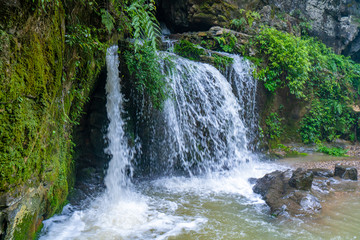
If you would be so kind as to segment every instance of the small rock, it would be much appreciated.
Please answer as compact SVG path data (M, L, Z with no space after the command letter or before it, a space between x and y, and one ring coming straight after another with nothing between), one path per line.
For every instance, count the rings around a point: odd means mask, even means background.
M289 185L294 188L307 191L311 189L312 183L314 176L313 172L309 170L305 170L301 168L298 168L293 174L289 181Z
M335 166L335 170L334 175L339 177L343 179L356 180L358 180L358 173L356 168L354 167L344 165L336 164Z

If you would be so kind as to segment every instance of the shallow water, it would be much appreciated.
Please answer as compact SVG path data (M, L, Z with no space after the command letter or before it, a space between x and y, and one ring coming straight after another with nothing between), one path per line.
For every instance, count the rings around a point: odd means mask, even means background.
M80 209L71 209L71 205L65 208L63 214L46 221L43 232L47 234L40 239L356 239L360 237L360 201L359 186L358 182L333 180L333 184L343 185L340 192L331 192L325 197L326 203L322 202L323 208L320 213L311 217L284 218L274 218L269 215L269 210L263 200L251 190L252 185L247 182L248 177L260 177L265 173L282 167L278 165L267 163L259 163L255 164L246 164L239 169L227 172L210 174L200 177L172 177L136 182L130 191L124 191L122 201L111 202L101 197L97 198L90 206L84 206Z

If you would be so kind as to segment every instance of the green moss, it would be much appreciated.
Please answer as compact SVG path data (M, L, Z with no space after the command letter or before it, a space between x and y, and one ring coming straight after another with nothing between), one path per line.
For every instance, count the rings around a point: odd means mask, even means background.
M20 219L19 220L18 218L19 222L16 226L13 236L13 239L16 240L32 239L36 236L31 233L29 233L29 229L33 228L35 224L36 218L32 214L28 213Z

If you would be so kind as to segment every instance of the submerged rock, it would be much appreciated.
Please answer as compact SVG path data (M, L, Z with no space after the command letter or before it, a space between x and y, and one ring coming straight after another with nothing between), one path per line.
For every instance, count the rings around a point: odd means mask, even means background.
M356 168L354 167L344 165L336 164L335 166L335 170L334 175L339 177L343 179L356 180L358 180L358 173Z

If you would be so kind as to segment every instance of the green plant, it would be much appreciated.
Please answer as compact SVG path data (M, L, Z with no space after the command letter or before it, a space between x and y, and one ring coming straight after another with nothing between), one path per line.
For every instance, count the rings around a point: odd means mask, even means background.
M228 32L224 33L223 32L222 36L218 37L214 37L214 38L217 42L219 45L219 50L230 53L234 52L236 47L237 39L232 33Z
M131 24L133 32L132 31L132 36L135 40L135 52L140 48L141 48L143 44L151 46L154 52L156 50L157 42L161 34L161 30L158 22L155 16L154 11L156 10L155 5L155 0L148 1L144 0L136 0L126 9L131 19Z
M311 64L306 42L288 33L284 33L279 31L274 28L263 27L256 39L260 54L264 54L266 66L258 70L257 77L264 82L265 88L273 93L276 89L287 86L292 94L299 98L305 98L305 93L304 92L307 80L309 79L309 73L311 70Z
M111 14L106 10L104 9L100 9L101 16L102 22L110 34L111 32L114 28L114 23L115 21Z
M240 31L244 31L247 23L249 28L252 28L254 22L259 20L261 19L261 15L258 12L250 10L247 11L243 9L240 9L240 15L242 15L243 16L238 19L233 19L230 23L230 27L235 30Z
M266 126L266 130L265 132L267 137L271 140L276 140L280 138L283 131L282 123L283 119L279 117L280 116L276 113L272 113L266 118L265 122Z
M320 142L321 143L317 143L317 147L316 151L319 152L334 156L349 156L345 154L349 151L347 149L332 147L330 148L326 146Z
M309 111L301 121L301 125L299 131L304 143L318 142L316 141L322 140L333 141L341 136L344 138L348 137L351 133L350 131L354 128L355 120L355 116L348 108L337 101L327 100L314 100Z
M95 28L90 28L90 27L78 24L79 25L72 26L68 26L66 35L65 36L65 43L69 45L71 47L80 47L81 50L86 54L91 54L95 51L98 51L104 54L107 48L107 45L98 40L98 30Z
M197 61L200 60L200 56L203 55L204 55L205 51L197 45L195 45L190 42L186 40L180 40L179 42L175 44L174 48L174 52L179 55L188 59Z
M237 31L243 31L245 27L246 22L247 23L245 18L243 17L239 18L241 19L234 19L230 22L230 26L232 30L233 29Z
M134 51L135 46L132 45L129 50L124 53L125 60L130 74L134 80L135 87L140 93L144 93L149 96L155 108L161 109L165 100L170 96L170 91L167 84L165 80L165 76L161 72L158 55L153 50L151 46L145 46L137 51Z
M249 10L250 11L246 11L245 15L249 26L251 28L253 24L254 21L259 20L260 20L261 17L259 13L258 12Z

